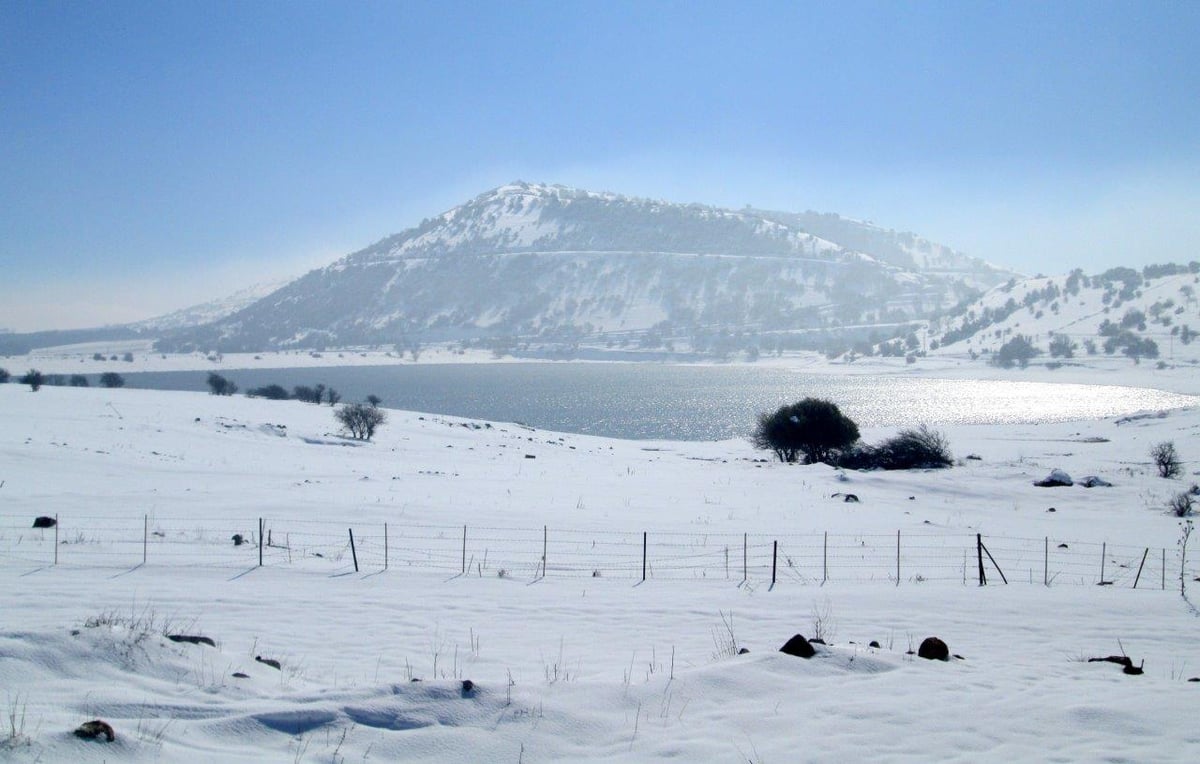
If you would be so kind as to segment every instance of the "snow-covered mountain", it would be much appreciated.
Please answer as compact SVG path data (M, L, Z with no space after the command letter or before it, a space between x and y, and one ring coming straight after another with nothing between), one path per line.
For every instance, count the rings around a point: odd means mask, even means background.
M498 338L561 344L637 339L641 344L675 340L699 349L713 335L788 337L801 332L903 322L955 304L1013 275L910 234L899 234L839 218L825 227L814 213L796 215L679 204L521 182L491 190L462 205L310 273L228 317L201 328L174 332L162 340L162 349L205 348L226 351Z
M286 279L255 284L225 297L188 307L160 316L129 324L128 327L140 331L161 331L196 326L220 320L241 310L289 283Z
M964 354L986 358L1020 335L1051 363L1085 355L1124 355L1134 359L1144 358L1194 362L1200 359L1200 299L1200 261L1184 265L1151 265L1140 270L1118 267L1090 277L1077 269L1066 275L1013 280L989 290L978 299L932 321L929 328L930 352L947 355Z

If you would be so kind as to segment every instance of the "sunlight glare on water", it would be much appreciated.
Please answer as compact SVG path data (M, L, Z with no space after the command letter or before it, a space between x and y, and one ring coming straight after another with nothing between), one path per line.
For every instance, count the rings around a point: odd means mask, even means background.
M370 394L381 396L386 407L502 422L519 422L542 429L639 439L712 440L747 436L758 414L809 396L831 400L861 426L904 426L948 424L1022 423L1082 420L1198 405L1196 397L1132 387L1005 381L927 379L902 377L812 375L779 368L618 364L522 363L252 370L231 370L226 375L244 390L275 383L287 388L320 383L337 389L346 401L360 401ZM128 386L158 389L205 390L205 374L196 372L126 374Z

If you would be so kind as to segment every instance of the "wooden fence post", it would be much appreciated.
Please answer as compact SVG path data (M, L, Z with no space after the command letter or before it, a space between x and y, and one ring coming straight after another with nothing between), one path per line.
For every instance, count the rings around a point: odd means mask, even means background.
M260 516L258 524L259 526L258 539L259 567L263 567L263 535L264 521Z
M59 533L59 517L57 513L55 516L55 523L54 560L54 565L58 564ZM1165 570L1165 562L1164 564L1164 572Z
M1166 591L1165 590L1166 568L1166 556L1165 547L1162 550L1162 590Z
M771 584L773 588L776 583L777 557L778 543L776 539L773 542L772 569L772 577Z
M359 567L357 559L356 551L352 528L348 529L349 535L349 540L352 553L352 556L355 572L359 572Z
M977 547L978 569L978 576L979 586L986 586L986 576L983 561L983 547L981 534L977 533Z
M1048 551L1049 547L1048 542L1048 535L1044 539L1044 586L1048 586Z
M467 525L464 523L462 549L462 557L461 574L466 575L466 558L467 536Z
M744 533L743 538L743 584L748 580L748 533Z
M1147 557L1149 549L1146 547L1143 557L1139 566L1138 571L1135 577L1133 588L1136 589Z
M896 549L897 553L896 558L896 586L899 586L901 574L901 532L898 528L897 535L897 542Z
M388 527L388 523L384 522L384 570L388 570L389 560L389 546Z
M647 532L643 532L643 554L642 577L643 583L646 579L647 575L647 540L648 536Z
M1106 548L1106 542L1102 542L1102 556L1101 565L1100 580L1100 584L1104 584L1105 580L1104 575L1105 568Z
M828 566L827 562L828 544L828 531L824 532L823 545L823 576L822 585L828 581Z
M548 556L548 526L544 525L543 530L543 544L542 567L542 577L545 578L547 574Z

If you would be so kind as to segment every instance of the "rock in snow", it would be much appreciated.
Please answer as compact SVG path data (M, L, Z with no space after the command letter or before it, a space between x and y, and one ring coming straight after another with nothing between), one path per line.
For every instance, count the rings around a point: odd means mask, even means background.
M1046 478L1040 481L1037 481L1033 484L1038 487L1048 487L1073 486L1073 481L1069 474L1059 468L1054 468Z

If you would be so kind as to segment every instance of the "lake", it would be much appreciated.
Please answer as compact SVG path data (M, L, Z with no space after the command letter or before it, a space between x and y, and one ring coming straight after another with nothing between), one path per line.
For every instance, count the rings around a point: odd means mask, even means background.
M243 390L277 383L289 390L298 385L324 384L341 392L344 401L359 401L374 393L388 407L495 421L519 422L542 429L636 439L714 440L748 435L758 413L810 396L832 400L861 426L969 423L1019 423L1065 421L1123 415L1142 410L1195 406L1198 398L1143 388L1029 382L928 379L887 376L812 375L780 368L629 364L526 363L353 367L219 371ZM206 371L132 373L124 375L129 388L206 391Z

